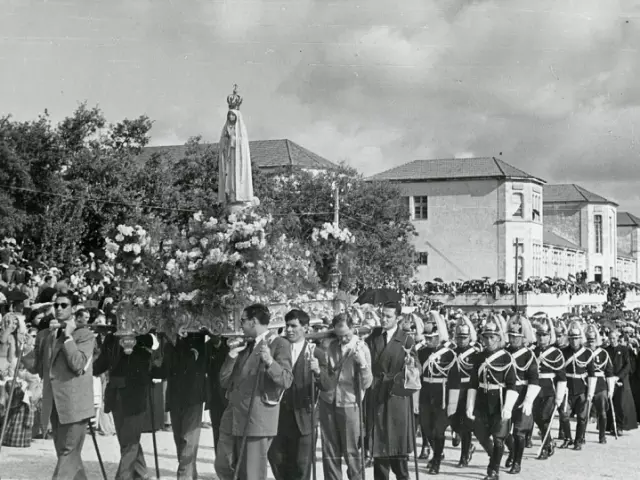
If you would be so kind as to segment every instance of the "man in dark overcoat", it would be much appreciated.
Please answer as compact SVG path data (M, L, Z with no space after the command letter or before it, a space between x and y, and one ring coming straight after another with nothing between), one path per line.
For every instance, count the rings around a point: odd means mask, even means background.
M616 422L617 432L619 436L626 430L637 429L637 415L629 381L629 375L631 371L631 365L629 355L629 349L619 343L620 333L616 330L612 330L609 334L609 346L605 349L609 355L613 368L613 374L617 379L615 389L613 395L613 402L614 412L610 412L608 425L611 431L613 431L613 423L610 415L614 414Z
M119 466L115 476L116 480L126 480L135 478L148 479L147 467L140 441L149 399L149 390L152 384L150 368L152 351L159 347L159 343L153 334L140 335L136 337L136 346L127 354L120 344L120 339L114 334L108 334L105 339L98 357L93 363L93 375L98 376L109 371L109 380L105 390L104 403L105 413L112 413L121 454Z
M369 429L371 437L371 450L374 461L374 480L388 480L392 470L398 480L405 480L409 479L408 457L413 451L413 440L412 419L411 398L407 396L398 396L394 394L394 381L397 375L402 375L406 362L418 362L417 355L413 350L414 339L398 325L402 306L397 302L389 302L383 305L381 320L381 327L375 328L366 342L371 354L372 363L373 383L367 395L370 396L370 414L369 419L372 423Z

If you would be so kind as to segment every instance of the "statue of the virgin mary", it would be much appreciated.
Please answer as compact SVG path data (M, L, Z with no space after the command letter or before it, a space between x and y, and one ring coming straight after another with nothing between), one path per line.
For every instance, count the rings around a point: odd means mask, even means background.
M237 93L237 86L235 84L233 94L226 97L229 108L225 125L222 130L219 145L219 168L218 199L219 203L240 203L251 202L254 196L253 192L250 151L247 132L240 110L242 99Z

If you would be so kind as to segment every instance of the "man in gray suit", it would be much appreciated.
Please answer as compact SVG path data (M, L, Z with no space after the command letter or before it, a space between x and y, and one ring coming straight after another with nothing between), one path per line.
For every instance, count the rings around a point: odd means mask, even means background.
M58 459L52 480L86 480L87 476L81 458L81 453L85 437L87 422L94 419L92 364L95 340L92 332L83 325L76 325L73 314L75 297L68 292L59 294L54 304L56 317L50 324L48 335L42 339L42 345L36 352L35 362L37 371L43 380L43 408L51 412L51 422L54 445Z
M215 461L215 470L221 480L232 480L244 435L247 435L243 454L239 463L239 480L266 480L268 467L267 455L273 438L277 435L280 401L285 390L291 386L293 380L290 345L288 341L268 330L270 313L266 305L256 304L246 308L242 315L242 327L245 335L254 340L246 347L231 349L220 371L220 386L227 390L228 405L221 420L220 435Z

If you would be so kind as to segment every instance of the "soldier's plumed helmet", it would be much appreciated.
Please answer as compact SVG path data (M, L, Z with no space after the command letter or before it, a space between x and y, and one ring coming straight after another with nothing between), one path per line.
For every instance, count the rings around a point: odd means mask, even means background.
M546 322L540 322L536 327L536 332L539 334L544 335L548 335L551 333L551 329L548 323Z
M470 330L469 326L465 324L458 324L456 327L455 334L456 332L456 337L469 337L471 333Z
M501 331L499 326L495 321L491 319L486 322L483 328L482 333L483 336L501 336Z
M439 335L438 326L438 324L432 316L430 316L425 320L424 325L424 336L429 337L434 337Z
M516 336L522 336L523 334L523 327L519 320L517 319L512 319L509 323L508 325L507 332L509 335Z

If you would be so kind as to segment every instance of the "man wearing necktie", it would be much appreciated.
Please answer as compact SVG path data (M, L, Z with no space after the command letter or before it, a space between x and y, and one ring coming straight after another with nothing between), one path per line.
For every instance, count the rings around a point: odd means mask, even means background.
M239 470L238 480L266 480L268 468L268 452L273 439L278 434L278 420L282 395L292 384L291 348L289 342L268 330L271 315L268 308L261 304L254 304L244 309L241 319L244 334L255 341L253 347L242 347L231 349L220 371L220 386L227 390L228 405L222 417L220 429L220 436L215 462L215 469L220 480L233 480L236 466ZM244 437L246 441L241 458L238 459Z
M36 351L35 368L43 380L43 409L50 411L52 434L57 457L57 464L53 474L53 480L86 480L87 477L81 457L88 422L94 418L92 363L95 339L93 333L83 325L76 325L73 315L73 309L75 298L71 292L65 292L58 296L54 305L56 317L49 325L49 336L44 340L44 345Z
M305 340L305 334L309 325L310 317L304 311L295 309L287 313L285 317L286 326L285 330L286 336L290 343L293 369L293 381L291 387L285 392L281 402L278 426L278 433L269 450L269 460L275 480L309 480L311 472L315 436L314 432L317 419L313 418L314 407L312 403L312 387L317 388L313 378L320 375L319 358L321 351Z

